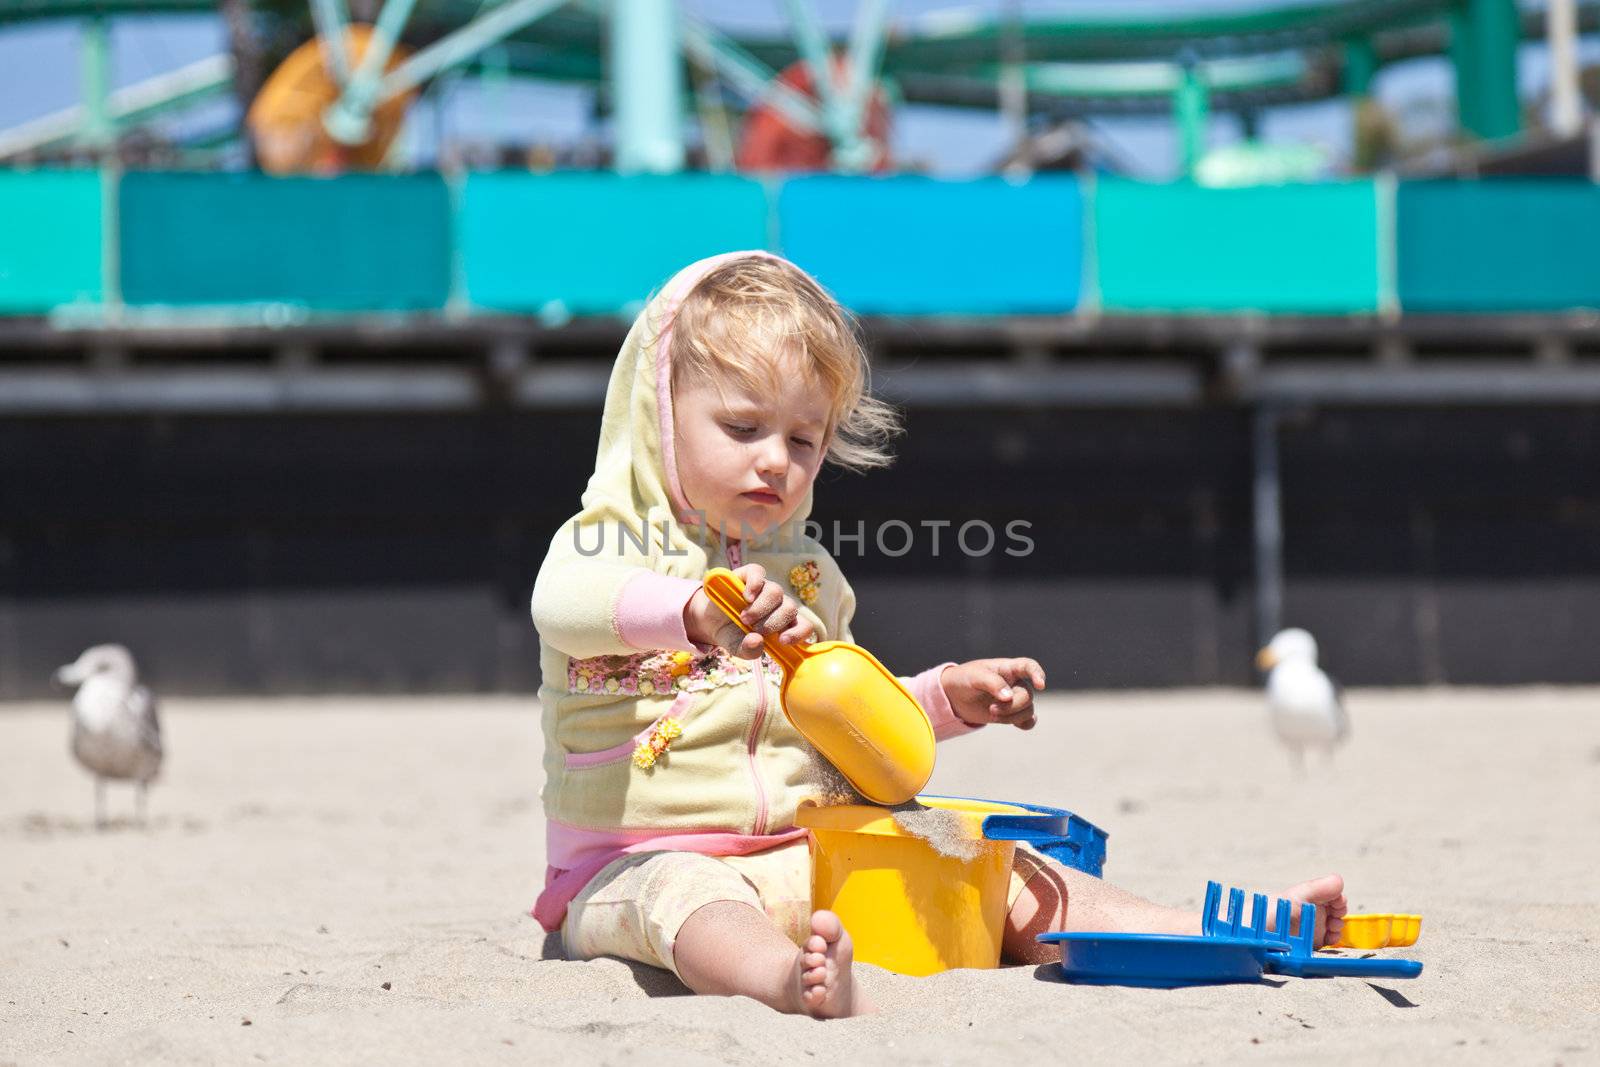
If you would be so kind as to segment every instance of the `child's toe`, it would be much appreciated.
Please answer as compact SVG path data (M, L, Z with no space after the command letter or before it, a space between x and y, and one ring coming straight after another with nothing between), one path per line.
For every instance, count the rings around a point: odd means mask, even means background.
M827 943L837 942L843 934L842 922L835 913L825 910L820 910L812 914L811 927L814 935L821 938Z

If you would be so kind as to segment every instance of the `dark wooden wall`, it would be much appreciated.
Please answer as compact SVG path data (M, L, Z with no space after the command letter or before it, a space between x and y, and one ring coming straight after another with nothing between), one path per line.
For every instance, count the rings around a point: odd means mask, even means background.
M118 640L133 647L153 683L168 693L527 691L538 685L537 644L526 605L544 546L576 504L593 458L599 415L586 412L354 416L15 418L0 421L0 698L46 695L51 671L89 643ZM1161 411L1002 410L912 411L896 467L868 476L824 474L815 517L827 528L867 523L867 552L847 547L840 560L861 598L855 636L898 671L976 655L1035 654L1060 688L1242 684L1252 679L1250 460L1247 417L1231 408ZM1282 433L1287 619L1316 633L1328 665L1349 684L1600 682L1600 408L1567 408L1313 410L1291 416ZM951 546L953 528L972 519L994 524L1028 520L1034 555L970 557ZM920 529L911 554L886 558L871 543L875 525L895 518ZM922 522L950 520L937 558Z

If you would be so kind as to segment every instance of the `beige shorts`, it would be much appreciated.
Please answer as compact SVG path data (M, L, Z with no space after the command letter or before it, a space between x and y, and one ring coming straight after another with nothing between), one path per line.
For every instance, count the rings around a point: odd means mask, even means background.
M656 851L624 855L600 870L569 905L561 936L569 960L612 956L641 962L675 972L674 939L688 917L707 904L723 901L742 902L764 912L797 947L810 935L810 859L808 843L803 839L747 856L712 857L690 852ZM1029 880L1049 862L1022 844L1017 846L1007 897L1008 913Z

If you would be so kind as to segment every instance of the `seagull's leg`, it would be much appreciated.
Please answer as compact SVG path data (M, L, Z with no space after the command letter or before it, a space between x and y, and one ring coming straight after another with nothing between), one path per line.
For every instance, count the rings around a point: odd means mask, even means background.
M94 819L96 830L103 830L105 826L105 798L104 779L97 775L94 780L95 784L95 812Z
M143 780L138 780L137 785L136 797L137 813L137 821L142 829L147 829L146 806L146 799L147 783Z
M1305 756L1303 747L1295 745L1290 747L1292 771L1297 779L1303 779L1306 774Z

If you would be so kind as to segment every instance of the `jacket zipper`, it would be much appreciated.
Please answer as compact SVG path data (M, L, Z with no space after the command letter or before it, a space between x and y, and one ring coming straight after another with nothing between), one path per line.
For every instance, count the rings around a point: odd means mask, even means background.
M766 667L766 656L764 652L756 664L755 678L758 691L757 706L748 740L748 757L757 800L757 814L752 833L758 837L766 832L768 816L768 799L761 777L756 755L758 738L767 713L768 697L768 683Z
M757 805L756 816L752 832L756 837L766 833L769 812L768 797L762 781L757 758L758 739L768 711L767 657L764 652L756 662L755 681L757 688L757 704L747 742L747 754ZM726 556L730 567L739 567L742 557L741 546L736 543L727 546Z

